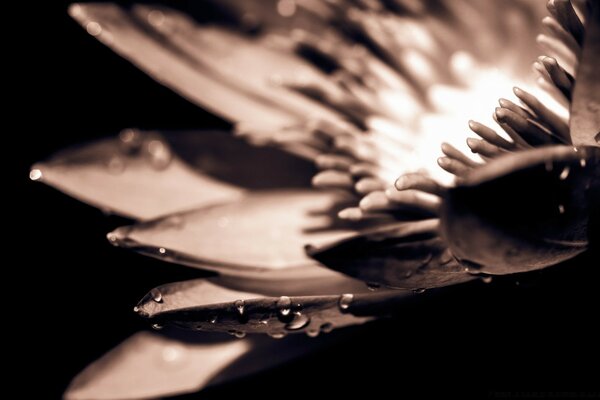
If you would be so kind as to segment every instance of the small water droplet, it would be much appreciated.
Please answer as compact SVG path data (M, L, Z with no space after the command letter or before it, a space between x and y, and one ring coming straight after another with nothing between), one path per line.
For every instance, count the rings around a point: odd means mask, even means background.
M376 290L380 289L381 285L377 283L371 282L369 282L366 284L369 291L378 291Z
M124 172L126 166L124 161L120 156L114 155L108 160L107 164L107 168L110 174L117 175L118 175Z
M159 289L155 288L150 291L150 294L154 302L158 303L162 303L163 301L162 293L161 293Z
M316 328L306 329L306 335L309 337L313 338L317 337L320 333L320 330Z
M138 130L134 129L124 129L118 134L119 140L119 145L123 153L128 154L133 154L139 152L143 144L143 139L141 134Z
M300 313L302 312L294 312L293 315L293 319L284 327L288 330L298 330L303 328L307 326L310 322L310 317L306 316L307 315Z
M147 19L149 24L155 27L159 27L162 26L165 21L165 16L163 12L159 10L153 10L148 13Z
M582 158L580 160L580 164L581 168L585 168L587 164L586 159Z
M564 214L565 210L565 209L564 205L560 204L559 203L558 210L560 214Z
M354 294L342 294L339 299L338 303L340 310L344 311L349 309L350 306L354 298Z
M33 181L37 181L41 179L42 179L43 175L41 170L39 169L32 169L29 174L29 179Z
M208 316L208 321L209 323L214 324L217 322L218 316L215 314Z
M246 336L246 332L242 331L235 330L232 330L228 331L229 334L239 339L241 339L245 337Z
M138 313L140 310L138 306L134 306L133 311L136 313Z
M278 331L276 332L268 332L268 334L271 338L276 339L281 339L285 337L287 333Z
M264 325L268 325L270 319L270 315L268 314L264 314L259 320L259 324Z
M158 170L162 170L166 168L170 163L173 157L171 151L167 145L163 141L156 139L150 140L147 144L147 152L150 158L150 162L153 168Z
M244 300L236 300L234 303L234 305L237 311L240 316L243 316L245 311L245 304Z
M488 276L484 276L480 277L481 281L487 284L491 283L493 278L491 277L493 276L486 275Z
M163 328L163 326L157 323L155 323L151 325L153 329L158 330L164 329Z
M427 290L424 288L415 288L417 289L413 289L413 293L417 294L421 294L425 292Z
M276 305L278 309L278 311L280 315L285 317L289 315L291 311L291 299L287 296L281 296L278 300Z
M560 181L561 180L564 180L568 178L570 172L570 168L569 166L565 166L561 172L559 176Z
M159 254L161 255L165 255L167 251L166 250L164 247L160 247L158 250Z
M91 35L95 37L101 34L103 29L102 30L102 26L99 23L94 21L91 21L86 24L86 31Z
M320 331L323 333L330 333L334 328L333 324L331 323L325 323L320 326Z

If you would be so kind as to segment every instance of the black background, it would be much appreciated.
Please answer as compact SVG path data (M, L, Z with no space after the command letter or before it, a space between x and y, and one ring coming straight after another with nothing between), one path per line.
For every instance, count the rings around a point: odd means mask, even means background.
M228 124L196 107L156 83L99 43L67 17L65 1L43 6L36 6L13 36L32 37L16 43L24 57L19 56L24 88L14 104L31 118L18 120L11 140L17 139L17 191L19 222L12 240L29 249L19 256L22 261L5 266L21 275L10 285L18 294L17 322L13 332L27 331L40 339L23 343L18 377L32 383L20 386L25 395L39 390L44 398L58 398L72 377L93 360L145 325L131 311L132 306L154 285L196 276L194 271L145 258L108 245L104 234L125 221L99 212L41 184L27 181L29 165L68 145L115 133L125 127L158 128L227 128ZM477 282L436 295L423 294L423 301L400 310L396 319L374 323L369 328L351 332L339 344L280 368L203 392L202 399L241 394L277 399L293 394L300 396L344 396L364 392L374 396L397 398L437 395L442 398L455 394L487 398L520 391L543 391L546 397L563 390L583 391L597 389L599 352L597 323L599 299L597 254L579 262L516 278L506 277L487 284Z

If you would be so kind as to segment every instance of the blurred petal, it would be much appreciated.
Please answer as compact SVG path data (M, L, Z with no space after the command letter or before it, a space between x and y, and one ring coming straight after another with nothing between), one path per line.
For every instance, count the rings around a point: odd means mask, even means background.
M600 5L596 0L588 3L592 6L593 10L587 22L583 53L576 76L576 84L572 103L570 125L573 144L577 146L600 146L600 79L598 79L598 67L600 63Z
M197 391L207 386L232 380L285 362L302 355L322 345L319 340L303 337L290 338L283 341L275 341L268 338L257 338L242 340L209 337L205 335L183 336L181 332L173 332L163 335L147 332L139 332L129 338L83 370L71 383L64 396L67 400L114 400L154 398Z
M432 219L413 222L401 223L362 234L322 247L315 246L308 249L309 254L327 267L367 282L372 282L394 288L411 289L419 289L446 286L467 281L474 278L453 258L446 245L437 235L439 220Z
M264 126L281 127L302 119L307 115L330 117L336 115L317 104L273 84L273 80L296 79L299 74L305 79L324 81L316 70L293 54L269 49L265 46L265 37L253 39L222 27L201 25L184 14L165 7L155 8L138 5L128 9L115 4L94 3L71 5L70 14L91 34L155 79L195 103L232 121L254 123Z
M201 206L223 203L239 199L244 193L243 188L262 189L272 187L300 187L310 185L310 177L315 171L310 163L272 148L255 148L225 132L187 132L169 133L164 136L155 133L126 129L116 139L106 139L60 152L47 161L33 165L30 177L48 184L80 200L91 204L104 210L139 219L147 219Z
M483 273L502 274L521 272L545 267L573 257L588 249L588 227L591 212L600 202L594 195L600 185L600 149L593 147L574 148L565 146L555 146L525 151L500 157L477 169L456 188L449 190L443 205L442 218L442 230L452 252L457 258Z
M304 247L307 243L322 243L350 236L355 232L351 224L336 219L336 213L352 200L351 196L340 193L305 191L275 191L255 192L236 202L184 212L159 219L119 228L108 235L110 241L116 245L133 249L148 255L183 264L211 270L227 275L262 277L266 279L277 279L281 271L289 279L291 273L287 269L298 267L299 276L326 276L328 271L315 265L316 263L305 254Z

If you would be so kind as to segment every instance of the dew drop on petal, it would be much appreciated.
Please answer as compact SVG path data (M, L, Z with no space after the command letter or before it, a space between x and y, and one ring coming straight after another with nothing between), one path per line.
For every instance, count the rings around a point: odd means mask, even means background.
M149 24L155 27L159 27L162 26L165 21L165 16L163 12L159 10L153 10L148 13L148 15L147 19Z
M173 365L178 364L184 359L185 353L181 346L177 345L172 345L165 347L162 351L162 359L165 363Z
M342 294L339 299L338 303L340 310L344 311L349 309L350 306L354 298L354 294Z
M281 339L285 337L286 335L286 333L284 332L277 331L275 332L269 332L268 334L271 338L276 339Z
M425 292L427 290L424 288L415 288L417 289L413 289L413 293L417 294L421 294ZM468 273L468 269L464 269L467 271Z
M587 164L586 159L582 158L580 160L580 164L581 168L585 168Z
M316 328L306 329L306 335L309 337L313 338L317 337L320 333L320 330Z
M284 317L289 315L291 311L291 299L287 296L281 296L278 300L276 305L278 309L279 314Z
M245 304L244 300L236 300L234 303L234 305L237 311L240 316L243 316L245 311Z
M163 326L157 323L155 323L151 325L153 329L158 330L164 329L163 328Z
M157 289L155 288L150 291L150 294L154 302L158 303L162 303L163 301L162 293Z
M320 326L320 331L323 333L330 333L334 328L333 324L329 323L325 323Z
M491 283L493 278L491 277L493 276L486 275L488 276L483 276L480 278L482 282L486 283L487 284Z
M95 37L101 34L103 29L102 30L102 26L99 23L94 21L91 21L86 24L86 31L91 35Z
M172 159L172 155L171 151L167 145L163 141L156 139L147 142L147 152L150 158L150 162L153 168L158 170L162 170L166 168L170 163Z
M32 169L29 174L29 179L33 181L37 181L41 179L43 176L42 171L39 169Z
M138 313L140 310L138 306L134 306L133 311L133 312Z
M300 313L302 312L294 312L293 317L293 319L287 324L286 324L285 328L292 331L301 329L307 326L310 322L310 317L306 316L307 315Z
M160 247L158 250L159 254L161 255L165 255L167 251L166 250L164 247Z
M208 316L208 322L212 324L215 324L217 322L218 318L219 317L215 314Z
M570 167L568 166L566 166L561 172L559 176L560 181L561 180L565 180L568 178L570 171Z
M119 145L124 154L132 154L139 151L142 147L143 141L141 133L135 129L123 129L119 134Z

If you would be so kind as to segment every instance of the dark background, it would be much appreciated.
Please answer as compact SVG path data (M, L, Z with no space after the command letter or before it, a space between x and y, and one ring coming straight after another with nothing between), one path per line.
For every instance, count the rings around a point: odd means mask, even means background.
M67 17L65 1L36 7L15 34L32 37L17 43L21 56L25 98L17 97L16 106L32 117L17 121L14 134L19 162L17 168L17 214L26 220L17 224L13 241L28 249L20 261L6 266L20 275L11 286L25 307L16 309L18 323L11 331L32 333L40 339L21 344L26 350L19 361L19 376L32 383L21 387L26 393L39 390L43 398L58 398L72 378L88 364L136 331L148 327L131 312L132 306L154 285L196 276L193 270L162 263L108 245L104 234L125 221L109 217L50 188L27 180L29 165L66 146L115 133L126 127L155 128L228 128L228 124L175 95L108 50ZM200 396L208 399L240 394L279 399L293 393L299 396L348 396L363 392L376 397L409 398L425 396L475 395L482 398L502 396L500 392L543 391L546 397L559 390L581 391L598 389L599 333L596 328L599 300L597 254L579 262L524 276L496 279L490 284L476 283L437 294L425 293L422 301L400 310L397 317L350 333L343 342L293 363L232 384L209 389Z

